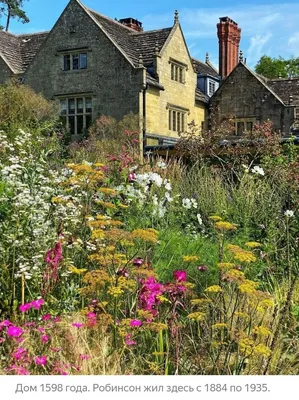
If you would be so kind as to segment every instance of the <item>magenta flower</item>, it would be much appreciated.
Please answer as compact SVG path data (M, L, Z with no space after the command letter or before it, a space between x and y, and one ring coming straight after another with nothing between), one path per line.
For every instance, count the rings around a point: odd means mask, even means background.
M0 323L0 328L5 327L7 327L13 324L8 320L5 320Z
M29 304L31 304L31 308L32 307L39 310L42 305L44 305L44 301L43 299L39 299L34 301L33 301Z
M72 327L73 326L77 328L80 328L84 326L84 324L75 322L76 323L72 323Z
M81 360L85 360L89 359L89 355L85 354L80 354L80 358Z
M43 343L47 343L49 341L50 337L47 335L43 335L42 334L41 339Z
M128 182L132 182L136 180L136 174L134 172L130 172L132 173L129 173L128 178Z
M21 305L19 308L20 311L23 312L27 312L30 308L31 310L32 306L31 303L28 303Z
M16 326L12 325L8 327L7 332L8 336L14 337L18 337L17 338L22 335L23 331L22 329Z
M30 374L28 370L27 370L23 367L22 366L12 365L9 369L9 371L16 371L14 372L18 375L28 375Z
M177 270L173 272L173 276L176 281L181 282L186 282L187 278L187 272L183 270Z
M142 325L142 321L135 319L131 321L130 324L131 327L140 327Z
M27 355L27 350L21 347L19 348L13 353L13 357L17 360L21 360L23 357Z
M144 262L144 260L142 258L138 257L133 260L133 265L136 266L141 266Z
M51 317L51 314L45 314L41 317L42 321L46 321L51 319L52 315Z
M129 334L127 334L125 338L126 340L125 339L125 344L128 346L136 345L137 343L137 342L131 339L131 335Z
M35 359L35 363L38 365L43 365L43 366L47 364L47 356L36 356Z

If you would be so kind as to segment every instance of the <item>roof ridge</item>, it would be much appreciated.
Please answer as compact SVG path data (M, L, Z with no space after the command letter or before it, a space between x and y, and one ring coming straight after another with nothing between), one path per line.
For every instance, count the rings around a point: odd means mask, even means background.
M20 38L24 36L32 36L36 35L45 34L50 32L50 30L46 30L48 31L42 31L30 33L26 33L15 35L16 37Z
M171 27L167 27L168 28L151 29L153 30L139 31L141 32L137 31L131 32L131 35L139 35L155 32L170 30L173 28Z
M285 78L266 78L268 82L272 82L277 81L275 82L283 81L298 80L299 80L299 76L295 77Z
M122 24L118 21L110 17L104 15L90 8L85 6L85 7L88 11L98 15L99 16L106 19L107 20L112 22L122 27L130 32L130 33L135 32L135 30L123 24Z
M19 36L17 35L12 33L4 30L0 30L0 32L14 37L16 38Z

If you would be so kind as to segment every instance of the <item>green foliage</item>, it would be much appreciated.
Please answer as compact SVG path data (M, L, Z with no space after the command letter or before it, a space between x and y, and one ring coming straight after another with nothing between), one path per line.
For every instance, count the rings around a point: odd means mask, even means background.
M10 23L11 18L16 18L24 24L24 23L28 23L30 21L26 14L26 13L23 9L23 4L25 0L0 0L0 5L2 2L3 6L0 6L0 17L2 13L6 18L6 25L5 30L8 31Z
M299 74L299 58L292 57L288 59L285 59L281 57L275 58L265 55L263 55L255 67L255 71L259 74L271 79L276 78L288 78L297 77Z
M56 104L48 101L41 95L37 94L30 88L24 85L21 85L14 81L12 81L4 85L0 86L0 129L5 130L7 133L15 131L19 129L28 130L32 133L39 132L46 134L52 133L58 121L58 110Z

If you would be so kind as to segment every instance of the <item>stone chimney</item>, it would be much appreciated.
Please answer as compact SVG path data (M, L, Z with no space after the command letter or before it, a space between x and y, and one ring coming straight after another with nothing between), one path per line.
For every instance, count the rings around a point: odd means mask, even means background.
M223 80L231 72L238 63L239 55L239 45L241 37L241 30L238 26L238 24L228 17L222 17L217 25L217 31L219 42L219 74Z
M141 22L135 19L131 18L123 18L125 19L121 19L117 22L119 22L124 25L132 29L138 31L136 32L141 32L143 31L142 24Z

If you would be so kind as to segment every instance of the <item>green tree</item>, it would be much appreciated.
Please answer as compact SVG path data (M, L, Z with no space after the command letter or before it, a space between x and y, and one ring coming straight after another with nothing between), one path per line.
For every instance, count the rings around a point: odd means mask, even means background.
M25 0L0 0L0 15L5 17L6 19L5 30L8 31L11 19L16 18L23 23L28 23L29 19L23 9L23 4Z
M255 71L259 74L271 79L278 78L289 78L299 76L299 58L292 57L288 59L285 59L281 57L275 58L265 55L263 55L255 67Z

